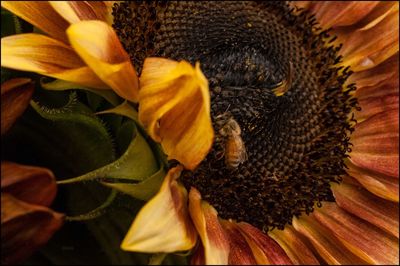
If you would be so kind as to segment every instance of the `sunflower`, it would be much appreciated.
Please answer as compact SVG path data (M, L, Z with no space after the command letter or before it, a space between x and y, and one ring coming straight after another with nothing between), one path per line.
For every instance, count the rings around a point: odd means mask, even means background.
M122 250L152 253L171 253L191 250L191 263L200 264L398 264L398 175L398 27L398 2L296 2L291 4L268 2L161 2L120 2L113 6L113 29L102 21L80 21L86 19L105 19L107 12L97 17L87 17L80 4L93 11L92 3L32 3L2 2L2 6L48 33L52 38L41 35L10 36L2 39L2 66L34 72L100 89L112 89L122 97L138 104L139 120L154 141L159 142L172 163L158 193L142 207L121 245Z

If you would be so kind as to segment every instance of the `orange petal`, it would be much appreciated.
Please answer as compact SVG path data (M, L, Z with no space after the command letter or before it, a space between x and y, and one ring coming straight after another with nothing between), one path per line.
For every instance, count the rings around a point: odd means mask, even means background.
M160 252L167 253L192 249L196 242L197 236L193 226L190 221L187 209L187 193L185 188L176 181L182 171L182 167L178 166L170 170L165 178L159 192L143 207L137 215L122 243L121 248L126 251L145 252L155 253Z
M220 264L225 265L228 263L229 249L229 244L228 239L221 225L218 220L217 211L210 205L206 202L201 200L201 195L196 189L192 187L189 193L189 209L190 215L200 237L204 248L204 260L206 264Z
M84 63L74 51L70 47L59 41L39 34L30 33L28 34L12 35L1 39L1 66L24 71L29 71L52 77L61 79L96 88L107 88L89 68Z
M257 263L253 254L253 252L245 238L241 233L239 228L237 224L233 222L224 220L220 220L221 224L225 231L228 240L230 245L230 249L228 261L229 265L254 265Z
M399 237L399 211L398 204L380 198L370 193L364 189L344 182L343 181L340 185L332 184L332 189L338 206L364 220L371 223L384 230L396 237Z
M2 265L6 264L15 265L26 259L41 246L45 244L51 237L62 225L64 220L64 216L47 208L36 205L28 204L21 201L6 193L1 193L1 250L2 250L1 261Z
M379 2L377 1L365 1L361 2L357 1L324 1L316 4L313 8L313 12L314 11L319 23L325 28L351 25L356 23L362 19L374 9Z
M299 219L294 217L293 221L293 225L296 230L300 233L304 235L314 247L320 257L329 265L362 265L366 263L350 252L348 250L337 238L333 236L331 232L325 228L314 219L306 215L302 215Z
M399 178L399 113L398 109L380 113L356 125L354 133L351 138L351 142L354 146L350 154L352 163L356 166L374 171L386 175Z
M67 21L72 24L84 20L101 20L106 22L111 25L112 20L111 15L110 5L105 1L49 1L50 4L54 9L60 15Z
M140 94L139 118L153 139L161 143L164 150L168 155L169 159L175 159L182 163L187 169L193 170L206 156L212 145L214 135L210 115L210 99L207 80L202 73L198 63L194 69L189 63L183 61L179 63L171 60L159 58L147 58L144 63L142 74L140 80L141 87Z
M10 194L19 199L29 203L46 206L50 206L57 192L57 188L54 175L50 170L45 168L18 164L10 162L2 161L1 164L1 190Z
M365 17L358 23L357 22L357 27L361 29L368 29L373 27L381 21L388 15L394 12L398 12L399 8L399 6L398 2L394 1L377 1L379 2L377 6Z
M388 235L376 227L356 217L349 214L338 207L336 203L324 202L323 207L315 209L312 215L314 217L333 234L354 254L368 263L373 264L399 264L399 253L398 238Z
M139 85L136 73L131 63L129 55L124 49L112 27L102 21L81 21L70 26L67 30L67 35L72 46L79 55L93 71L97 74L99 78L116 92L120 96L130 101L137 102Z
M1 135L8 131L15 122L23 113L28 106L34 90L34 86L30 79L26 78L17 78L6 81L1 86Z
M271 238L266 234L254 227L246 223L242 222L238 224L240 232L245 238L247 242L251 248L257 263L257 264L264 265L268 264L277 265L291 265L292 262L287 255L283 249Z
M355 179L365 188L372 193L384 199L392 201L399 202L399 180L396 178L387 177L387 176L375 173L371 171L366 171L365 169L361 169L355 166L350 163L347 163L348 168L348 174Z
M286 253L294 264L299 265L318 265L320 264L318 260L313 253L304 242L301 235L290 225L286 225L284 230L275 229L268 233L281 247Z
M61 17L50 5L48 1L1 1L1 7L6 9L25 20L56 39L68 43L68 40L65 34L65 30L68 28L69 24L66 20Z
M362 109L362 110L356 113L355 118L359 123L379 113L397 109L399 108L399 93L389 94L383 96L377 97L370 97L363 99L359 99L359 103Z
M393 12L385 17L383 20L373 27L369 29L349 30L349 32L345 34L339 34L339 41L343 42L343 47L340 52L344 57L342 65L351 65L352 70L356 72L371 68L379 64L398 52L398 44L399 38L398 34L399 28L399 16L398 12Z

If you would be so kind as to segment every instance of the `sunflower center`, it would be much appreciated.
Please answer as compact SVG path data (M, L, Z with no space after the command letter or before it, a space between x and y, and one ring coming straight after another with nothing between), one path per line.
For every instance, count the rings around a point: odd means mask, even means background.
M178 60L199 61L210 84L212 117L216 133L216 140L212 150L197 170L183 174L182 180L187 188L194 186L201 192L202 196L214 206L222 218L248 222L264 230L274 227L282 228L296 216L312 212L314 204L334 200L330 187L330 182L340 182L341 175L345 174L344 162L349 146L349 134L352 130L352 121L349 117L352 108L356 106L356 100L350 95L355 85L343 86L351 71L336 66L340 59L337 55L338 49L328 45L334 39L316 27L314 18L303 12L294 13L285 3L260 2L194 1L180 2L138 2L120 3L114 7L114 26L122 42L129 53L137 69L141 69L145 56L160 56ZM287 83L287 91L281 96L277 96L272 90L283 81ZM227 129L226 124L231 124L231 129Z

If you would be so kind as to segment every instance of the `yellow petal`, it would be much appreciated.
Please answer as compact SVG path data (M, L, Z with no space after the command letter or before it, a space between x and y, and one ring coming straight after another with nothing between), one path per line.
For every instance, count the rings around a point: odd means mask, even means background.
M16 78L7 81L1 84L1 135L7 132L16 121L23 113L28 106L34 90L34 85L29 78Z
M67 35L72 46L89 67L97 74L100 79L116 92L120 96L130 101L137 102L138 94L138 79L135 71L130 61L130 58L124 49L112 27L102 21L97 21L92 20L88 21L81 21L70 26L67 30Z
M139 118L151 136L155 141L160 142L169 159L175 159L182 163L186 168L192 170L205 158L212 145L214 134L211 122L210 111L210 99L207 80L202 73L198 63L194 69L188 62L182 61L179 63L171 60L158 58L146 58L140 80L141 89L140 93Z
M40 34L29 33L5 37L1 39L1 66L24 71L29 71L52 77L69 81L86 86L104 89L108 87L91 71L71 48L65 44L59 41Z
M327 228L333 234L345 245L347 249L360 258L370 264L379 264L384 265L391 264L399 265L399 247L398 238L387 234L383 231L373 225L366 222L344 211L338 207L336 203L328 202L324 202L323 207L315 209L311 216L316 218L320 224Z
M328 265L364 265L365 262L350 252L348 250L337 238L332 235L332 233L321 225L314 219L306 215L302 215L299 219L295 218L293 220L293 225L296 230L308 239L318 253Z
M376 226L386 231L396 237L399 237L399 207L397 203L391 202L378 197L359 186L352 185L347 182L342 182L340 185L336 184L332 184L332 189L336 202L339 207ZM348 181L345 178L344 181Z
M68 42L65 32L69 25L69 23L58 14L50 5L47 1L1 1L1 6L6 9L18 16L47 33L51 36L57 39L66 43Z
M196 189L192 187L189 193L189 211L196 229L200 236L202 242L204 258L198 258L197 261L202 261L204 260L205 264L220 265L224 265L228 264L229 250L229 244L228 239L221 225L218 220L217 211L210 205L206 202L201 200L201 195Z
M82 20L101 20L106 22L111 25L112 19L110 7L112 7L105 1L49 1L50 5L67 21L72 24L78 22Z
M187 209L187 193L184 187L175 180L179 177L182 170L181 165L170 170L165 178L159 192L140 210L122 243L121 248L126 251L147 252L153 253L160 252L170 253L171 252L182 251L191 249L196 244L197 236L193 226L190 221Z
M308 247L306 243L304 243L301 237L297 231L290 225L286 225L284 230L275 229L269 232L268 231L268 235L272 237L275 241L279 243L279 244L289 257L293 263L293 264L298 265L318 265L320 264L318 260L313 253Z

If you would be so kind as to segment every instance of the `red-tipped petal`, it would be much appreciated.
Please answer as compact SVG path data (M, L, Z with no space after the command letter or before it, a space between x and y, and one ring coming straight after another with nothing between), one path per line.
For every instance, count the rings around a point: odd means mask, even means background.
M251 248L257 263L263 265L267 264L280 265L291 265L292 263L285 251L281 248L277 242L276 242L266 234L261 231L253 226L246 223L242 222L237 225L240 231L246 239L248 243Z
M252 265L256 264L256 260L251 248L246 240L246 238L242 235L238 226L235 222L228 221L224 220L220 220L221 224L225 231L230 245L229 260L228 258L229 265Z
M57 188L54 175L50 170L45 168L32 166L22 165L10 162L3 162L1 164L1 188L2 192L6 192L23 201L33 204L48 206L52 203L57 191Z
M312 215L314 217L325 227L337 237L351 252L368 263L375 264L399 264L399 252L398 239L386 233L373 225L366 222L346 212L338 207L336 203L325 202L322 208L315 209Z
M229 244L228 239L218 219L216 210L206 202L201 200L201 196L197 189L192 187L189 193L189 210L194 224L200 236L204 250L204 260L206 264L228 264L229 248Z
M64 219L64 215L53 211L45 207L29 204L19 200L7 193L1 193L1 252L2 250L1 260L2 264L13 265L21 262L26 259L41 246L45 244L58 229L62 226Z
M295 218L293 220L293 225L295 229L306 237L314 247L320 257L329 265L361 265L366 263L350 252L348 250L332 233L320 224L314 219L306 215L302 215L299 219Z
M376 196L370 193L361 187L360 187L343 182L340 185L334 184L332 188L337 204L343 209L355 215L360 218L377 226L396 237L399 237L399 211L398 204L393 202L387 201Z
M375 115L359 124L355 128L355 132L350 139L354 146L350 155L351 157L351 162L358 167L363 168L393 177L399 177L399 133L398 129L399 125L399 115L398 110L395 109Z
M279 243L279 244L289 257L294 264L301 265L319 265L320 263L312 251L308 248L307 244L303 242L302 236L290 225L286 225L284 230L280 230L276 229L268 233L273 239Z

